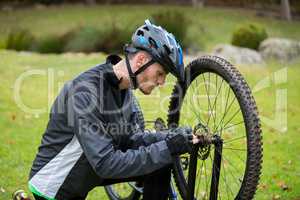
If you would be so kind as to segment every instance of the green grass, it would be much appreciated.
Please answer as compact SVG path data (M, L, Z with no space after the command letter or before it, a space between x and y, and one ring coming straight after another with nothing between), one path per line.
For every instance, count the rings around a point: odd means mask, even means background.
M23 112L18 106L13 96L14 86L17 79L25 72L29 70L42 70L48 75L52 73L54 78L53 91L48 91L47 87L48 76L44 75L36 75L25 78L21 88L21 97L24 104L32 108L40 108L44 107L48 111L48 92L50 92L49 106L63 82L70 79L86 69L104 60L104 56L100 54L95 54L87 56L67 54L67 55L42 55L26 53L18 53L11 51L0 51L0 57L1 61L0 68L0 88L1 92L0 101L0 128L1 132L0 137L0 172L1 170L0 187L6 191L0 191L0 199L9 199L12 192L19 188L27 188L26 184L28 173L47 123L48 113L43 113L37 116ZM260 188L255 199L270 199L276 195L280 195L282 199L295 199L300 196L300 173L299 156L300 142L299 135L300 131L298 123L299 118L297 113L300 111L300 107L298 103L300 98L299 90L300 86L298 79L300 61L285 66L271 61L268 68L263 68L256 66L252 66L252 68L240 67L241 71L252 88L265 78L273 76L275 72L287 66L287 82L279 85L271 85L270 87L254 93L261 115L270 119L274 119L276 97L275 97L277 89L283 89L288 91L287 104L288 130L282 133L276 130L271 126L263 122L264 159L262 176ZM138 93L146 119L151 120L158 116L165 118L168 99L172 88L171 83L164 88L157 90L150 97L146 97ZM97 188L90 193L89 199L106 199L102 188ZM289 188L286 192L279 187L280 182L284 182ZM163 101L162 105L159 101ZM160 109L152 109L155 107Z
M53 54L43 55L10 51L0 51L0 160L0 199L8 200L14 190L21 188L27 189L27 177L48 119L48 111L55 96L64 82L74 77L88 68L104 61L104 54L94 54L86 56L82 54L71 54L57 55ZM254 93L262 119L264 149L263 168L260 184L256 199L271 199L277 195L282 199L290 199L295 200L300 197L300 168L299 159L300 141L299 137L300 87L299 77L300 71L300 59L292 63L283 64L271 61L267 63L267 67L253 66L239 68L253 89L270 82L269 86ZM37 36L52 33L62 32L81 24L87 24L105 28L112 19L124 26L133 27L140 23L154 11L166 9L168 7L138 6L105 6L87 7L79 5L69 6L51 7L45 9L25 9L12 12L0 11L0 40L8 33L9 29L18 26L30 29ZM255 22L266 26L267 30L271 36L286 37L300 40L300 22L291 23L263 18L257 18L253 12L240 10L206 8L197 10L187 7L170 7L186 13L191 21L189 34L194 35L205 43L205 48L210 49L218 43L229 42L233 29L240 24L246 22ZM158 116L166 118L168 102L168 98L172 89L172 84L167 84L166 86L157 90L150 96L146 97L138 93L146 119L153 120ZM34 75L24 79L20 89L21 96L23 103L31 108L44 108L46 112L36 115L23 112L14 98L15 84L22 74L30 70L36 70L45 75ZM276 101L281 100L276 97L276 93L287 90L287 130L283 133L273 127L283 128L281 118L270 125L270 120L275 119L275 113L285 114L285 108L280 108L276 112ZM106 199L102 188L97 188L88 195L88 200ZM284 75L287 68L287 82L283 82L277 85L274 84L274 74L280 70L280 74ZM283 182L288 186L288 190L282 190L280 186ZM54 80L51 88L48 88L48 80L51 80L52 75ZM112 17L112 13L118 12L117 16Z
M205 49L211 49L217 43L227 43L231 41L231 34L235 28L244 23L254 22L263 25L267 30L270 36L283 37L287 37L300 40L300 22L294 22L290 23L283 21L266 18L260 18L256 16L254 11L231 9L201 8L197 9L185 6L130 6L126 5L116 6L101 5L90 7L79 5L66 5L62 6L54 6L43 8L30 8L12 11L1 11L0 16L0 39L9 33L10 30L16 27L27 28L32 31L35 36L40 36L52 33L62 33L79 25L88 25L98 27L105 30L107 26L110 26L112 21L121 26L125 26L131 30L139 25L143 23L144 19L149 18L154 13L161 11L172 9L185 13L189 21L189 26L188 35L195 41L199 41ZM118 13L118 15L113 15L113 13Z

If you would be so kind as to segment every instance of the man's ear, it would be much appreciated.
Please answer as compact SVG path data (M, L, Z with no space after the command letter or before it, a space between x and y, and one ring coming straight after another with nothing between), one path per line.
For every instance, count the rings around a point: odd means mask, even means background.
M146 63L148 58L147 57L146 53L144 52L139 52L136 57L136 62L137 68L139 68L144 64Z
M136 71L142 66L141 63L142 58L141 57L140 52L137 52L132 58L130 62L131 62L131 66L134 72L135 71Z

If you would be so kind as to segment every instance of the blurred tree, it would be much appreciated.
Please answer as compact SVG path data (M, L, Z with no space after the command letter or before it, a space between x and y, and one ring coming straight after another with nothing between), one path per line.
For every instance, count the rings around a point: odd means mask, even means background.
M293 20L292 19L290 8L290 5L289 0L281 0L281 14L283 18L289 21Z
M195 7L199 7L197 6L202 7L203 7L205 2L205 0L192 0L192 5Z
M96 4L96 0L85 0L86 4L91 5L95 5Z
M150 3L156 4L160 1L157 0L150 0Z

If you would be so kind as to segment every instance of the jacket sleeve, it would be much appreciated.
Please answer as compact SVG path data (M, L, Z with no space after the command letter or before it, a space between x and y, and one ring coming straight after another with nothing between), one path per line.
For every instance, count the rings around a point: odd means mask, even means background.
M144 146L148 146L154 143L156 143L165 140L167 133L161 132L157 132L143 131L145 132L140 132L136 133L130 137L130 143L131 143L133 148L136 148L142 145Z
M125 152L114 148L113 139L105 129L103 117L101 115L97 102L96 96L88 92L78 92L72 96L72 102L70 107L68 108L72 110L74 123L74 131L83 150L83 151L89 162L97 174L102 178L124 178L144 175L150 173L167 165L172 163L172 157L164 140L153 143L148 146L142 146L137 149L129 149Z

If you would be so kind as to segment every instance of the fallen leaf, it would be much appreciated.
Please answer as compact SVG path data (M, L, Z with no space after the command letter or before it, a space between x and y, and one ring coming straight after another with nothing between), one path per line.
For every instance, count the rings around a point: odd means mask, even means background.
M15 140L7 140L7 144L8 144L12 145L16 143Z
M277 175L275 174L273 174L272 177L273 179L277 179Z
M289 188L285 182L283 181L279 181L277 184L281 189L285 191L289 189Z
M268 187L268 185L263 183L259 184L258 188L262 190L266 190Z
M286 166L284 166L281 168L285 171L289 170L290 169Z
M272 200L279 200L280 199L280 195L276 194L278 195L273 195Z
M277 131L273 128L269 128L269 130L271 133L275 133Z

